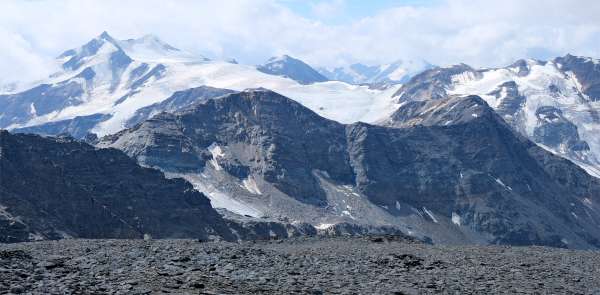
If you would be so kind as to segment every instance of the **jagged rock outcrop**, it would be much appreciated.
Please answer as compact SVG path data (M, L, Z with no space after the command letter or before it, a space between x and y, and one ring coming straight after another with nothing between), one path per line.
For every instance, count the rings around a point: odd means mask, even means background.
M180 179L166 179L161 171L141 167L133 160L120 151L113 149L98 149L87 144L75 141L71 138L45 138L35 135L11 134L6 131L0 131L0 242L15 242L45 239L76 238L142 238L146 235L156 238L207 238L211 236L228 240L236 239L221 216L211 207L210 202L203 194L194 190L190 184Z
M399 104L423 104L416 102L444 99L450 95L479 95L516 131L549 150L578 164L593 176L600 177L600 138L596 136L600 123L599 109L596 102L600 96L600 61L590 58L567 55L550 61L520 60L504 68L474 69L463 64L450 67L430 69L414 77L400 88L395 95Z
M593 101L597 101L600 100L600 63L596 60L590 58L574 56L570 54L568 54L563 57L558 57L553 60L558 66L559 64L561 70L565 72L571 72L577 79L583 93Z
M162 113L136 127L105 138L100 145L118 147L145 165L160 167L166 171L175 172L199 172L209 160L221 169L243 179L250 174L256 174L275 185L280 190L305 202L317 204L323 200L323 193L312 173L314 169L327 171L333 179L344 182L350 182L352 178L352 170L347 166L348 158L344 152L346 142L343 125L321 117L296 102L267 90L257 89L226 96L220 99L210 100L176 114ZM222 150L221 146L227 146L227 150ZM225 153L226 157L221 157L220 153Z
M141 122L146 120L159 113L163 112L167 112L171 113L185 108L197 103L204 102L209 99L214 98L228 94L234 93L235 91L226 89L222 89L205 86L197 87L182 91L178 91L168 98L158 103L153 104L149 106L138 109L132 117L126 122L125 126L129 128Z
M343 213L356 223L367 222L389 216L381 224L409 226L435 242L444 242L444 231L463 233L466 241L520 245L537 244L565 247L597 247L600 236L598 208L599 182L575 165L545 151L514 131L479 96L455 97L404 105L392 117L389 126L375 126L363 123L344 125L320 117L304 107L274 92L261 89L246 91L211 100L175 114L161 114L133 128L102 139L98 145L119 148L145 165L158 167L166 171L205 174L207 168L223 171L247 186L247 181L256 179L272 185L292 199L308 204L316 211L333 212L343 203L346 209ZM258 186L252 189L255 201L269 203L275 192L263 190ZM281 216L295 216L293 211L281 210ZM380 208L377 214L364 208L369 206ZM342 200L335 204L332 193ZM298 220L315 224L313 220Z
M408 100L424 100L444 98L448 95L447 88L457 81L480 76L480 73L476 70L465 64L460 64L446 68L436 67L425 71L411 78L408 83L404 84L394 95L401 101Z

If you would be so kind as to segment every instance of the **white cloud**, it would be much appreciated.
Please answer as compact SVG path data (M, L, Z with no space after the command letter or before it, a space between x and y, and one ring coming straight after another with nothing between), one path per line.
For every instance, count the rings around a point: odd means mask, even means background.
M346 4L346 0L332 0L328 1L320 1L309 4L311 5L312 14L318 18L323 19L331 18L339 15L343 13L345 9Z
M0 48L0 67L2 74L0 74L0 86L19 81L28 81L40 79L46 77L51 73L55 65L48 60L42 57L36 52L32 48L28 41L24 39L21 35L0 28L0 40L3 40L3 44Z
M421 58L440 65L463 62L478 66L494 66L507 64L518 58L545 57L569 53L600 57L600 0L552 0L544 1L522 0L485 1L452 0L435 2L425 6L402 6L388 9L372 16L337 25L329 25L291 11L286 1L256 0L235 0L175 1L141 0L120 1L62 0L2 1L0 16L0 36L4 41L0 48L0 82L11 78L32 77L42 72L46 61L67 49L81 45L104 30L119 38L129 38L153 33L174 46L218 58L233 57L245 63L259 63L272 55L286 53L302 58L313 64L331 66L360 61L371 63L389 62L393 60ZM350 5L341 1L333 0L320 5L314 5L311 13L325 15L342 11L339 5Z

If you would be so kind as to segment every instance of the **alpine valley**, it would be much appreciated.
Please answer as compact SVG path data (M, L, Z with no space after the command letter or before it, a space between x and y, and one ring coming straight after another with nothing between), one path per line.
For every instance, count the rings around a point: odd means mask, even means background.
M68 238L189 238L235 240L299 236L383 233L409 236L427 243L457 245L473 244L536 245L583 249L600 248L600 60L569 55L546 61L520 60L506 67L478 69L462 64L441 68L422 61L400 61L384 65L353 65L336 69L314 68L298 59L285 55L271 58L262 65L244 65L231 61L218 61L177 49L151 35L120 41L105 32L78 48L67 50L55 60L60 70L43 81L6 88L0 99L0 145L0 242L13 242Z

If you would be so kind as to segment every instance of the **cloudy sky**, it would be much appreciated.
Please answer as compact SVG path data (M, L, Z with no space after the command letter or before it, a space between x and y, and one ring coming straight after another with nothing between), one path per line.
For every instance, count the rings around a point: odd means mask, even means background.
M154 0L14 0L3 0L0 5L0 82L37 78L46 74L51 59L67 49L79 46L105 30L117 38L124 39L153 34L176 47L217 59L234 58L243 63L254 64L262 62L270 56L287 53L315 65L331 67L356 62L371 64L383 63L401 59L423 59L439 66L463 62L476 66L494 66L505 65L518 58L533 58L544 59L569 53L600 58L600 0L506 0L490 1L454 0L326 0L322 1L310 0L184 0L176 1Z

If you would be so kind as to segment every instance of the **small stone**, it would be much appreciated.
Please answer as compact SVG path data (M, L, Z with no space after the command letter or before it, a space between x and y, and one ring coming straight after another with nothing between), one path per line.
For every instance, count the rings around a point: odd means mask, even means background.
M205 284L201 282L197 281L193 281L195 282L190 283L190 287L193 288L197 289L201 289L205 288Z
M12 286L10 290L13 293L19 294L25 292L25 288L23 286L19 285L14 285L16 286Z
M180 256L176 257L172 259L171 260L171 261L176 262L187 262L191 261L191 258L186 256Z
M372 237L370 241L376 243L383 243L384 241L385 240L381 237L374 237L373 239Z

